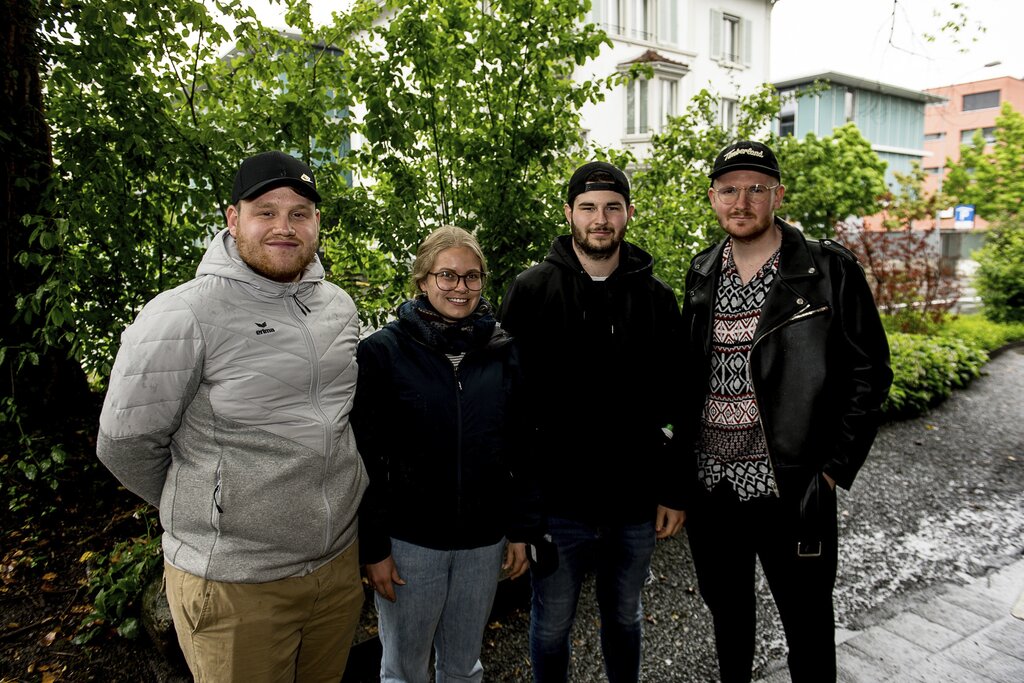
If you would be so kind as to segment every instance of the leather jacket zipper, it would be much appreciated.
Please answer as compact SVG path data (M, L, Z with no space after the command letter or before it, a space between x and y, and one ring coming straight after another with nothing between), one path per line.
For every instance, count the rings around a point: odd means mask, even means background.
M808 317L828 310L828 305L821 306L812 310L808 303L794 314L765 332L754 340L747 354L747 371L750 384L759 416L759 425L764 439L765 447L776 488L776 496L778 496L778 479L775 467L775 463L764 427L764 421L760 418L761 414L760 402L758 396L757 387L753 380L752 367L752 358L754 350L759 342L782 327L794 321Z

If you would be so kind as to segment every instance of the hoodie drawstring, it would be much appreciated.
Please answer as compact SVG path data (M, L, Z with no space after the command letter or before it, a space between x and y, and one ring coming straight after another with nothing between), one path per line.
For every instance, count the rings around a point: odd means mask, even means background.
M297 305L302 312L304 316L311 312L311 308L306 305L298 298L296 293L293 293L292 296Z

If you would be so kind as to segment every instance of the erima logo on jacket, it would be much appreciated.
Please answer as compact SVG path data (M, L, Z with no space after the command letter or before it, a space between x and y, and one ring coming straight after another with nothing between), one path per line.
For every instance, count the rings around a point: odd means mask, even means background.
M270 327L270 328L267 327L268 323L266 321L262 322L256 322L255 325L259 328L256 332L256 336L260 335L273 333L276 331L275 328Z

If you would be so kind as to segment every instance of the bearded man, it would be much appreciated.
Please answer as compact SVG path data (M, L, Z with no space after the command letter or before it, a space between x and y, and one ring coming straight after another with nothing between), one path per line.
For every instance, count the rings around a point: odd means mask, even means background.
M681 362L680 311L673 291L653 275L653 257L624 239L633 208L627 176L612 164L597 161L582 165L570 178L564 212L571 233L556 238L545 261L519 274L504 299L500 317L503 326L520 342L533 422L533 472L540 485L549 546L554 546L552 562L535 562L531 572L533 593L530 644L534 681L568 681L571 645L570 634L583 581L588 572L595 573L605 667L610 683L634 682L639 679L642 623L641 590L648 578L656 539L674 536L683 525L682 500L664 428L674 421Z
M321 200L309 165L275 150L253 156L240 163L226 215L227 225L211 242L194 279L152 299L123 334L102 411L97 446L98 457L127 488L160 510L166 594L182 651L196 681L338 681L342 676L364 599L358 564L356 513L368 480L348 421L358 374L354 355L360 329L353 299L326 279L317 254Z

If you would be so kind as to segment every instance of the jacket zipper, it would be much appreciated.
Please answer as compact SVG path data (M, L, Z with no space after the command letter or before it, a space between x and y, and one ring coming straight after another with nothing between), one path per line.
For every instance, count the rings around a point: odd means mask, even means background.
M307 315L309 308L299 301L294 294L291 299L302 314L301 318L291 306L287 307L292 316L296 320L304 338L311 366L311 379L309 391L310 402L321 424L323 438L321 480L321 487L320 492L326 514L323 534L323 555L329 552L333 511L326 490L327 473L331 452L331 434L328 418L322 407L320 399L320 380L319 361L312 336L303 318ZM307 562L307 572L311 570L311 565Z
M776 496L778 496L778 479L775 467L774 458L771 453L769 442L764 427L764 422L761 418L761 409L756 386L753 380L752 369L752 360L753 352L759 342L782 327L796 320L808 317L827 310L827 305L811 310L809 303L790 317L776 325L754 340L747 354L747 372L759 418L759 426L761 430L769 463L776 486Z
M463 391L458 368L453 365L453 369L456 388L456 434L457 438L456 451L456 472L457 476L456 481L456 501L457 519L462 519L463 511L463 438L462 415L461 404ZM464 355L460 363L466 361L466 355Z

